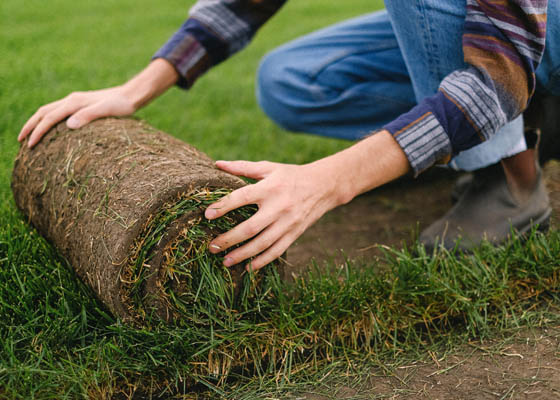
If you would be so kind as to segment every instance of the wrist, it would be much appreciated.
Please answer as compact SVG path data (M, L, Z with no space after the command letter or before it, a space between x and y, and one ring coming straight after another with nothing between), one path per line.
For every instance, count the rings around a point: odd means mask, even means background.
M348 171L345 167L344 162L344 157L340 157L341 153L338 153L316 161L309 165L316 169L318 176L317 181L320 182L320 187L324 192L324 197L328 199L330 204L327 208L331 209L350 202L356 195L353 191L348 178Z
M338 153L318 161L326 171L326 177L330 180L329 185L334 186L333 198L337 206L348 203L357 196L391 181L407 173L411 168L405 154L396 141L388 131L381 131L369 137Z
M170 63L163 59L156 59L151 62L144 70L124 84L120 88L124 96L128 98L135 110L139 109L147 104L177 82L178 74L175 69Z
M152 97L153 89L148 86L148 85L137 82L129 81L118 88L123 96L125 97L132 106L135 111L151 101Z

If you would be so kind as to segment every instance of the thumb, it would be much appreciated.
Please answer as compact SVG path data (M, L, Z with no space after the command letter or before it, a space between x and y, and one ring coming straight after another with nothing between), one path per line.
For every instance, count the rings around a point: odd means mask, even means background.
M221 160L216 162L216 166L221 169L234 175L260 180L264 178L272 172L277 164L266 161L255 162L245 161L225 161Z
M67 121L67 126L71 129L77 129L85 125L94 120L104 116L103 109L100 105L95 104L82 109L76 113L71 116Z

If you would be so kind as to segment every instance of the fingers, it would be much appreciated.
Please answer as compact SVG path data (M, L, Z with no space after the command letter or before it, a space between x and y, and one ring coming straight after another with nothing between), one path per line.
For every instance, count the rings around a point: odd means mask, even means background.
M266 161L255 162L245 161L217 161L216 166L221 169L234 175L240 176L244 176L250 178L260 180L264 178L272 172L277 164Z
M228 213L228 212L243 206L251 204L257 204L259 199L256 195L256 191L253 189L255 185L248 185L234 191L217 202L210 205L205 212L205 217L210 220L218 218Z
M221 169L236 175L241 175L262 180L255 184L236 190L208 207L205 212L206 219L214 219L220 217L233 210L249 204L257 204L260 210L252 217L231 230L215 238L210 245L210 252L215 253L222 252L237 244L246 242L242 245L224 256L224 266L231 266L254 257L247 269L258 269L279 257L298 236L312 223L325 207L320 201L322 197L316 196L314 191L300 182L307 182L308 178L301 171L306 172L301 167L265 162L256 162L240 161L230 162L220 161L215 164ZM322 207L318 213L309 212L318 205Z
M26 137L30 135L28 145L29 147L33 147L53 126L78 110L83 106L84 96L82 92L74 92L62 99L41 107L37 111L26 123L18 136L18 141L23 141Z
M266 250L273 245L278 239L280 232L277 225L275 224L269 226L264 230L255 238L244 245L227 254L224 258L224 265L227 267L237 264Z
M276 253L266 249L275 248L275 243L287 235L292 237L292 232L282 224L274 222L279 218L277 214L264 211L261 209L252 217L214 239L209 246L210 252L215 253L222 252L242 242L249 241L244 245L236 249L224 257L224 265L228 267L239 263L262 252L267 252L267 258L262 257L258 264L254 264L260 268L265 265L260 263L269 259ZM211 206L206 210L206 215L211 214L217 218L232 210L248 204L254 204L259 202L256 193L258 193L257 184L238 189ZM297 236L293 237L289 242L280 240L285 246L279 255L286 249Z
M20 142L29 136L29 147L33 147L53 126L67 117L70 116L67 122L67 126L72 129L80 128L93 120L104 116L115 115L126 115L131 114L135 111L133 105L122 96L115 96L113 92L107 89L93 92L74 92L62 99L39 108L37 112L26 122L18 136Z
M278 223L274 223L262 231L257 237L240 247L227 254L224 258L224 266L229 267L242 262L255 256L258 256L250 261L246 267L247 271L251 269L255 270L259 269L281 256L297 237L296 233ZM215 248L211 246L212 252L217 252L222 250ZM213 243L216 243L217 238Z
M252 238L262 231L274 221L274 217L261 212L258 212L247 220L239 224L229 231L219 236L212 241L209 247L212 253L216 253L227 250L228 248ZM268 235L263 236L269 247L274 241L269 235ZM237 260L240 261L248 257L248 256ZM236 249L234 252L239 253ZM256 254L255 252L250 255Z
M95 104L80 110L70 117L67 122L67 126L72 129L77 129L83 126L96 119L100 118L109 114L107 107L102 103L98 103L100 104Z
M73 104L67 102L63 104L56 107L49 112L44 115L40 120L33 130L29 139L28 146L32 147L39 142L42 137L56 124L64 119L76 111L81 106L78 104Z
M29 119L24 125L20 132L18 136L18 141L22 141L37 125L42 118L49 112L53 109L58 106L61 100L45 105L39 108Z
M277 259L284 253L293 242L297 236L290 234L284 236L273 245L249 262L246 266L247 271L253 270L257 270L263 267Z

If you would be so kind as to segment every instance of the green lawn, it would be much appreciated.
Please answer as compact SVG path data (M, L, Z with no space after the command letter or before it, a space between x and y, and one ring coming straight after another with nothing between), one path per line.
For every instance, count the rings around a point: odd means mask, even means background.
M2 56L0 60L0 108L2 112L0 123L2 158L1 191L5 191L9 167L17 148L14 138L25 121L39 105L58 99L75 90L89 90L120 84L144 67L152 55L182 23L192 1L170 1L156 5L152 2L133 1L79 2L56 0L48 3L32 0L24 3L7 0L1 3ZM288 40L341 19L372 10L383 3L364 0L354 1L350 7L334 1L307 2L296 0L291 2L264 28L249 47L199 80L190 92L173 89L138 114L157 127L188 141L215 158L234 159L240 158L261 159L289 162L306 162L323 156L341 148L346 143L308 136L288 134L273 125L257 107L254 95L254 79L259 60L268 51Z
M196 349L187 330L176 329L133 330L113 320L82 284L75 279L69 267L46 242L27 226L15 209L10 190L10 172L18 147L17 132L36 108L76 90L88 90L119 84L141 69L157 49L182 22L192 1L157 2L141 0L82 2L66 0L30 1L3 0L0 4L0 264L0 398L109 398L118 391L132 392L137 381L148 387L167 383L172 391L184 387L191 377L188 363ZM238 377L214 387L216 396L239 398L286 398L304 387L315 385L320 377L339 367L344 371L350 359L380 365L386 356L419 357L428 346L435 346L478 335L487 335L493 330L556 318L546 308L558 303L558 273L559 235L556 231L547 236L535 235L524 246L516 240L502 250L485 247L472 257L455 258L444 253L434 257L399 251L387 259L388 275L377 276L373 265L357 273L351 265L337 277L316 277L297 287L299 302L284 298L267 305L275 331L290 335L314 333L335 346L283 343L295 363L284 363L282 371L262 370L255 378ZM260 58L269 50L286 41L333 22L379 8L383 1L292 0L261 32L247 49L201 78L190 92L173 89L138 114L156 127L173 134L203 150L216 159L244 159L302 163L317 159L347 146L347 142L287 133L272 124L259 109L254 99L254 76ZM351 337L353 324L364 322L372 311L403 327L401 332L393 325L377 327L371 343L364 345L364 336ZM333 356L335 361L298 364L297 350L303 345L307 352ZM525 313L533 298L522 296L526 281L540 288L542 307ZM247 343L258 328L248 326ZM417 321L424 321L429 334L417 327ZM198 391L210 384L200 377ZM433 339L430 329L445 333ZM339 285L339 278L347 279L348 285ZM338 325L341 336L331 335Z

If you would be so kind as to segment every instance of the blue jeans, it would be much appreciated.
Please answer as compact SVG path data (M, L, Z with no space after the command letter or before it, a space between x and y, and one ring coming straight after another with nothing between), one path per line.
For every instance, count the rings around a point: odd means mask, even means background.
M352 140L360 139L406 112L424 98L435 94L443 78L453 71L464 67L462 44L462 29L466 13L465 0L385 0L387 10L366 15L343 22L310 34L279 47L262 59L257 80L257 98L263 110L278 124L289 130ZM518 153L526 149L523 133L523 120L521 116L505 126L490 140L457 155L450 163L451 167L464 170L475 170L495 163L501 159ZM560 0L549 0L547 46L543 61L537 71L538 91L560 95Z

